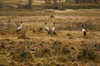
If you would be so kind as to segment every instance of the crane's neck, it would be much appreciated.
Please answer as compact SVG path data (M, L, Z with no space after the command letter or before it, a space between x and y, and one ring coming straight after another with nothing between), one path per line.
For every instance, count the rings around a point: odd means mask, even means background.
M47 27L47 25L44 26Z
M55 28L55 23L54 26Z
M82 27L82 30L84 30L84 27Z
M21 24L21 29L22 27L22 22Z
M47 27L46 23L45 26L46 27Z
M84 29L84 26L82 24L82 29Z

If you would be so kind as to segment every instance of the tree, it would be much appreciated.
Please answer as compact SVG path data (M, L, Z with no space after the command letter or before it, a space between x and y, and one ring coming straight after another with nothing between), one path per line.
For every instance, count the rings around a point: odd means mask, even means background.
M18 9L21 9L22 7L22 6L21 2L23 1L19 1L18 5L17 3Z
M96 3L99 3L99 0L93 0L95 4Z
M32 5L33 0L28 0L28 5L27 5L29 9L33 6Z
M76 4L80 3L79 2L79 0L75 0Z
M62 4L63 2L63 0L62 0Z
M48 0L48 3L51 3L51 0Z
M59 0L59 4L61 4L61 0Z
M3 8L4 6L4 4L1 0L0 2L0 8Z
M46 4L48 3L47 0L44 0Z
M57 0L54 0L54 5L55 9L58 9L58 4Z
M51 3L51 0L44 0L46 4Z

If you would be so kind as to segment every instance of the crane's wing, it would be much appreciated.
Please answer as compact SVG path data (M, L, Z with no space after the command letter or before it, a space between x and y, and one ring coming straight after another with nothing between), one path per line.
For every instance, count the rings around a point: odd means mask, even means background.
M46 25L45 30L48 31L49 31L49 29Z
M49 30L54 31L55 31L55 27L54 27Z
M18 27L17 30L20 30L21 28L22 27Z

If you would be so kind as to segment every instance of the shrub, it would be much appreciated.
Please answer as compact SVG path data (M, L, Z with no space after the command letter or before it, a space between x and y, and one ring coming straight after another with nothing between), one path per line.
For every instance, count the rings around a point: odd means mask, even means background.
M0 8L3 8L4 6L4 4L1 0L0 2Z
M53 44L52 48L55 49L55 54L62 52L61 51L62 42L60 41L55 41Z
M7 25L6 29L8 30L15 30L16 28L15 25L11 24L11 20L9 19L7 23ZM15 28L15 29L14 29L14 28Z
M36 28L33 28L33 32L36 32L35 29Z
M71 52L69 47L65 47L62 43L61 41L55 41L52 46L53 50L54 48L54 53L53 51L54 55L67 55L71 53L69 52Z
M60 41L55 41L53 44L52 48L54 49L54 53L52 54L57 55L61 55L62 49L61 51L62 47L61 49L62 45L62 42Z
M57 60L59 62L64 62L68 61L68 60L67 56L59 56Z
M24 46L21 46L19 47L14 50L10 52L10 54L12 57L12 59L18 62L26 62L33 61L34 60L31 53L24 47L26 46L22 47Z
M8 30L9 29L11 24L11 20L8 20L7 25Z
M62 50L62 54L65 54L66 55L70 53L71 52L69 48L63 47Z
M30 52L21 52L12 56L14 57L12 59L19 62L27 62L32 61L32 56Z
M1 30L4 29L5 26L4 23L0 23L0 28Z
M54 18L54 15L51 15L50 18Z
M93 45L88 45L81 47L80 51L78 55L78 59L88 59L94 61L98 61L99 58L100 60L100 55L97 54L99 53L95 51L96 47Z
M20 0L18 4L17 3L17 8L20 9L22 8L22 5Z
M28 39L28 37L24 34L20 34L18 37L18 39Z
M0 45L1 48L5 48L5 45L3 44Z
M17 28L20 26L19 22L16 21L15 24Z
M39 31L40 33L43 29L41 26L39 29Z
M28 0L28 4L27 2L26 8L31 9L33 0Z
M37 50L36 49L35 56L38 57L47 57L51 56L51 52L49 48L45 48Z

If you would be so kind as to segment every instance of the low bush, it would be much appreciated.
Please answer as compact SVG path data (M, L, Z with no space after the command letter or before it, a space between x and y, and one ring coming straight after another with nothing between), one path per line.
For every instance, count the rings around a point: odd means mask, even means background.
M3 8L4 6L4 4L1 0L0 2L0 8Z
M37 57L50 57L51 55L51 50L48 48L42 48L44 49L40 49L36 50L35 55Z
M39 31L40 33L43 29L41 26L39 29Z
M59 56L57 59L58 62L65 62L69 60L67 56Z
M18 37L18 39L28 39L28 37L24 34L20 34Z
M51 15L50 18L54 18L54 15Z
M23 46L19 47L11 51L10 54L12 57L12 59L18 62L29 62L34 60L31 53L24 47L26 46L21 47Z
M100 59L100 53L99 55L97 51L94 51L97 49L93 44L89 45L87 44L83 46L83 48L82 46L78 55L78 59L82 60L86 59L94 61L99 61Z

